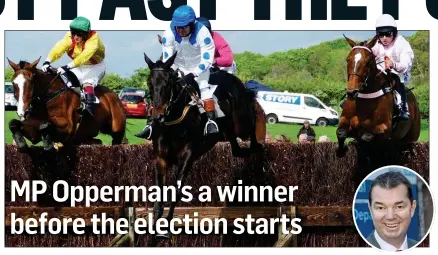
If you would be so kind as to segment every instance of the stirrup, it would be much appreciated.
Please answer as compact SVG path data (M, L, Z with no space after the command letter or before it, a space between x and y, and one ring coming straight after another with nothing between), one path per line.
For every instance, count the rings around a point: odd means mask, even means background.
M150 140L152 133L152 125L146 125L141 132L135 135L137 137L145 139ZM142 136L145 134L147 128L149 128L149 134L146 138Z
M218 133L219 131L218 124L217 126L216 122L210 119L209 119L206 124L204 130L204 136L207 135L208 135L208 125L210 125L210 124L215 126L215 130L217 131L214 131L211 133L210 134Z

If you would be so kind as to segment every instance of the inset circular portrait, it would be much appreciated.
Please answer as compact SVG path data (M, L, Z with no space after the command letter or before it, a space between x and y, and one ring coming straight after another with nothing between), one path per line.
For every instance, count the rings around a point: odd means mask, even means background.
M370 246L387 251L401 251L410 249L415 247L422 243L428 234L434 217L434 205L430 188L423 178L414 171L408 168L401 166L387 166L378 169L369 174L361 183L355 193L353 205L353 217L356 228L361 236Z

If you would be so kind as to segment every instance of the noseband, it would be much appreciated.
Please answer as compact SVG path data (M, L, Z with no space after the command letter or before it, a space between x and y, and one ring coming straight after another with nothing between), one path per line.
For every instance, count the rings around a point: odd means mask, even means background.
M361 82L360 84L359 91L362 91L364 87L366 87L368 84L368 80L370 73L370 69L372 68L368 68L366 75L362 76L358 74L357 75L356 68L353 71L353 73L348 73L348 80L349 80L351 75L355 75L358 76ZM374 55L371 50L367 47L363 46L354 46L351 51L358 48L367 50L368 51L373 55Z

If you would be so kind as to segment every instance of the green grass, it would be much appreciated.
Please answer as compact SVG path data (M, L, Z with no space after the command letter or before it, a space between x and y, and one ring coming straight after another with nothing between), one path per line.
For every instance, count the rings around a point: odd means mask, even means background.
M267 130L270 134L272 139L273 139L280 135L284 135L290 139L295 142L298 140L297 137L298 132L302 125L294 124L267 124ZM137 119L129 118L127 121L127 138L130 144L138 144L146 142L144 139L139 139L133 135L137 133L142 130L146 123L146 119ZM328 136L331 141L337 141L336 136L336 126L322 127L313 126L317 137L315 138L318 140L320 136ZM5 111L5 141L7 144L11 144L13 139L10 131L8 127L8 124L11 119L17 118L16 111ZM422 125L421 132L419 140L424 142L429 141L429 125L428 120L422 120ZM103 143L108 145L111 144L111 136L99 134L98 138L102 140Z

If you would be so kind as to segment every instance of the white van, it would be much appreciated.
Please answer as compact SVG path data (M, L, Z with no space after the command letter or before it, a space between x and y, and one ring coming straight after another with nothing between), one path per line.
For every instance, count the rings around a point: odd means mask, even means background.
M257 94L257 100L265 112L267 121L270 125L278 122L297 123L303 123L307 120L313 125L322 126L333 125L337 125L339 121L339 115L335 110L327 106L316 97L309 94L303 94L283 92L265 91L259 91Z
M14 96L14 91L13 84L10 82L5 82L5 109L16 109L17 105L17 101Z

